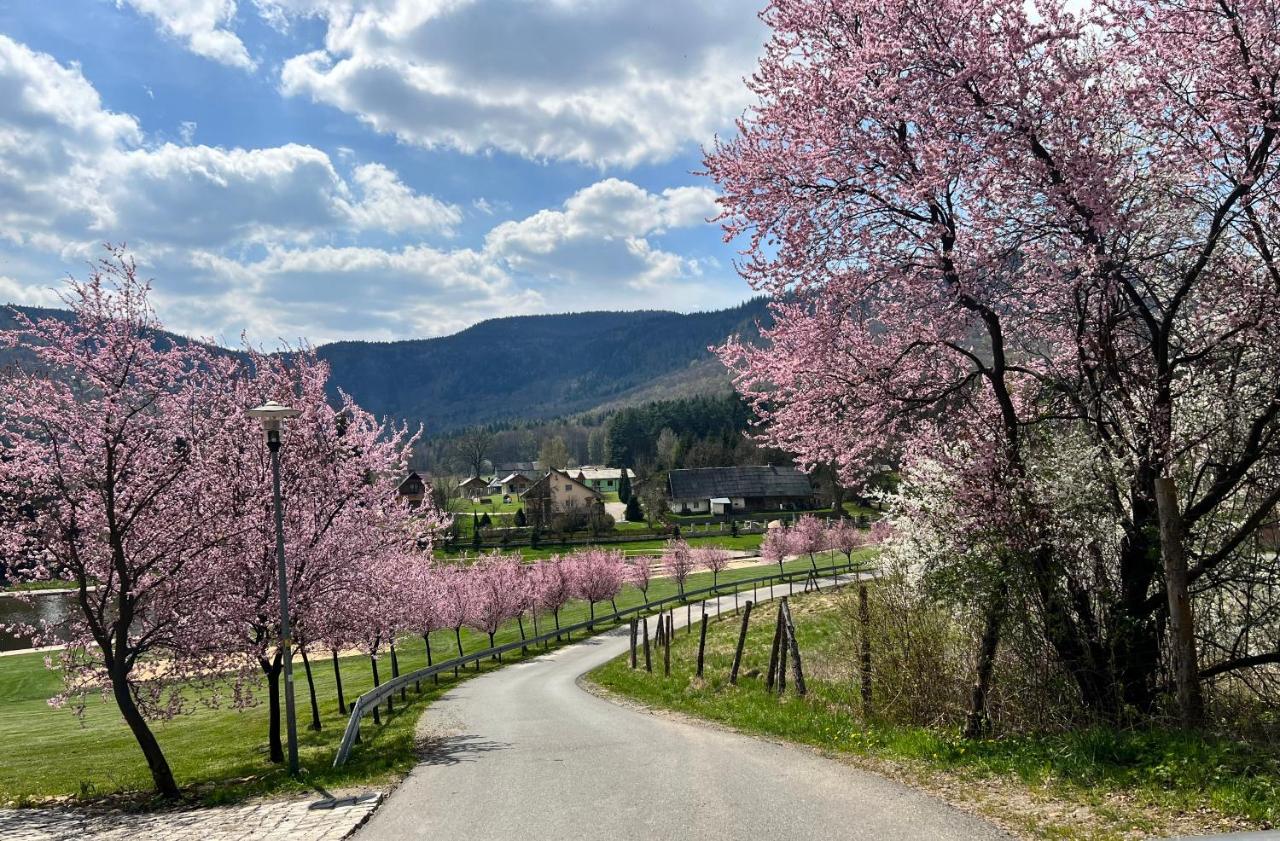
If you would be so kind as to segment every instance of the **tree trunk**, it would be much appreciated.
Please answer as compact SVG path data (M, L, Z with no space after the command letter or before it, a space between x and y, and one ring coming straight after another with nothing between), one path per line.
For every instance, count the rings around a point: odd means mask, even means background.
M268 690L269 725L268 729L269 757L270 761L276 763L284 763L284 752L281 737L281 722L279 677L283 667L282 653L278 649L271 661L259 657L260 664L267 678Z
M463 648L460 633L460 626L454 627L455 633L455 639L459 658L464 656ZM454 674L457 679L459 672L458 667L454 667Z
M335 648L332 652L332 657L336 686L337 697L338 701L340 714L346 716L348 712L345 702L338 653Z
M963 734L966 739L977 739L985 737L990 732L990 722L988 708L988 697L1007 599L1007 584L1002 577L987 611L976 664L976 679L971 691L970 708Z
M118 707L140 748L146 761L156 789L161 796L168 799L175 799L179 797L179 790L170 767L154 734L135 703L130 690L127 673L112 667L109 672L114 697Z
M1160 477L1155 483L1160 522L1161 550L1165 570L1166 588L1169 605L1169 634L1180 718L1183 728L1197 728L1203 724L1204 709L1199 679L1193 616L1187 578L1187 569L1175 479Z
M389 645L392 668L392 675L393 679L399 677L400 673L398 662L398 656L394 644ZM400 691L402 700L407 700L407 688L402 686Z
M427 666L430 667L433 665L430 637L429 633L423 633L423 638L425 646L426 658ZM438 674L433 674L432 679L434 684L438 684Z
M372 672L373 683L374 689L380 685L380 681L378 669L377 658L375 654L370 654L370 660ZM381 725L381 718L378 704L374 704L372 712L375 724Z
M308 685L309 694L312 717L310 728L315 731L320 731L322 726L312 672L310 665L306 647L305 645L300 645L299 649L303 660L305 673Z

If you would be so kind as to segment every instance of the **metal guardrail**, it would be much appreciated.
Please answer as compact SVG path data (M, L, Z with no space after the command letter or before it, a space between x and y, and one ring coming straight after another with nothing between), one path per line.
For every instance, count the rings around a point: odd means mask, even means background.
M359 736L362 718L398 690L442 672L458 669L485 659L498 657L507 652L534 647L580 631L594 632L597 625L609 629L631 614L640 615L662 610L671 605L683 605L734 594L767 583L770 587L783 584L808 581L812 578L837 577L842 573L863 571L855 561L828 566L780 572L747 579L738 579L722 584L691 590L620 610L524 639L477 651L392 678L358 697L351 705L350 717L333 763L334 769L344 764Z

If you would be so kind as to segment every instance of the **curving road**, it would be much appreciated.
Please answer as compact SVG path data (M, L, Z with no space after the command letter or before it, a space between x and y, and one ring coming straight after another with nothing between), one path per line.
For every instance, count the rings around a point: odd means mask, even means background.
M443 696L426 712L422 724L437 746L386 801L356 837L360 841L420 838L467 839L727 839L1008 839L1004 833L921 792L800 749L644 713L605 701L577 686L579 676L627 650L626 630L621 629L473 679Z

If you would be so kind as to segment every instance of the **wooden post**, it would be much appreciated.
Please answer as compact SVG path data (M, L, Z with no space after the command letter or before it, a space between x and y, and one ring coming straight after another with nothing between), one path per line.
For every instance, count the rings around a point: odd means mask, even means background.
M696 676L702 679L704 670L704 658L705 646L708 623L708 616L704 610L701 617L701 622L700 635L697 658L697 665Z
M766 681L766 688L770 691L774 690L777 674L777 669L780 647L780 643L783 625L781 614L781 607L779 607L779 612L775 624L775 632L773 638Z
M637 667L637 619L632 619L629 626L630 636L630 668L634 671Z
M735 604L734 613L736 617L739 613L739 603L738 590L735 582L734 591L734 600Z
M670 651L672 632L672 626L673 618L671 614L668 614L667 621L667 631L664 637L664 645L663 664L664 676L670 676Z
M802 696L807 695L807 688L804 680L801 657L792 617L789 607L784 603L784 607L786 626L786 634L792 662L792 671L797 695Z
M643 643L645 663L645 668L647 672L652 672L652 668L650 642L647 617L643 618Z
M1162 477L1156 479L1155 485L1160 525L1161 552L1164 563L1166 589L1169 608L1169 634L1176 691L1182 727L1195 728L1203 724L1204 708L1199 680L1193 615L1190 600L1187 565L1184 551L1181 519L1175 479Z
M864 717L869 717L871 713L872 699L872 663L871 644L869 634L870 617L867 587L865 583L859 583L859 597L860 653L860 690Z
M736 685L746 638L748 630L748 625L754 602L749 600L745 605L745 610L743 611L740 631L732 664L730 678L730 685Z
M691 609L691 603L686 603L686 630L687 634L691 634L692 630Z

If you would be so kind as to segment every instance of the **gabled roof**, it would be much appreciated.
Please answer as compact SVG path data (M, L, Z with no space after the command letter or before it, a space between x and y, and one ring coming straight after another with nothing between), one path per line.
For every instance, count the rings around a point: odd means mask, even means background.
M674 470L668 476L672 499L687 499L783 497L809 497L814 493L809 477L794 467L758 466L739 466Z
M500 479L496 478L488 484L491 486L498 487L520 479L531 481L524 473L516 471Z
M488 481L478 476L471 476L459 483L460 486L467 486L478 482L479 483L486 486L488 485Z
M566 480L582 488L597 498L603 498L599 492L575 478L575 477L566 472L553 469L541 478L533 482L530 486L521 496L525 496L548 481L552 475L556 476L557 480L562 479Z

